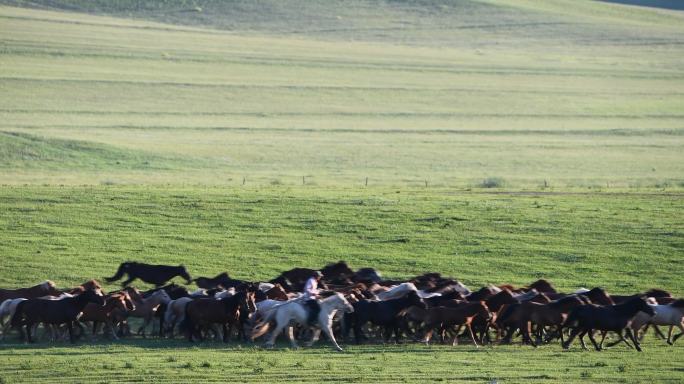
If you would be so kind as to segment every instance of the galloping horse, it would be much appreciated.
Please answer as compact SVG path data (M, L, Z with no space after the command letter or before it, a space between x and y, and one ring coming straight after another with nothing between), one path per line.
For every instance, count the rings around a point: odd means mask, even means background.
M283 303L278 303L265 313L262 321L256 325L252 332L252 340L265 334L270 328L271 321L275 321L276 325L269 339L266 343L266 347L273 347L277 337L285 327L288 327L287 335L293 348L298 348L296 341L294 339L294 332L291 322L293 321L301 325L306 325L308 318L308 310L305 304L300 300L294 299ZM314 330L314 334L311 341L308 345L312 345L319 338L321 330L331 342L338 351L342 351L336 340L332 330L332 321L337 311L343 311L346 313L353 313L354 309L341 293L334 293L331 296L319 301L320 311L317 318L318 328Z
M180 327L185 329L188 341L193 341L196 335L202 340L202 328L206 328L214 324L220 324L223 329L223 341L228 342L233 325L239 323L243 313L248 314L256 310L253 291L239 291L234 295L223 299L205 298L195 299L189 302L185 306L185 317Z
M227 288L231 279L227 273L224 272L212 278L204 277L200 277L193 280L199 288L208 289L212 289L220 287Z
M622 341L632 348L623 335L623 331L626 330L626 334L632 341L637 351L641 351L639 343L629 326L632 320L639 311L643 312L650 316L655 314L653 308L646 303L642 298L635 297L621 304L609 306L604 306L588 305L577 307L571 312L561 328L573 327L568 340L562 344L563 349L568 349L574 338L579 335L582 346L585 350L586 348L583 338L587 333L596 350L600 351L608 331L616 332ZM602 333L602 340L597 344L593 335L593 330L600 330Z
M0 303L8 299L24 298L29 299L37 298L43 296L59 296L62 292L56 289L55 284L51 281L48 280L33 287L14 289L0 289Z
M22 326L26 324L27 336L29 343L34 343L31 332L34 325L40 323L58 325L66 323L68 328L71 343L75 343L73 332L73 326L78 317L88 303L95 303L100 306L105 305L104 297L92 290L88 290L78 296L66 298L59 300L30 299L19 303L12 318L12 326L19 329L22 339L24 336Z
M635 336L644 325L649 324L656 326L661 325L665 325L669 326L669 332L666 340L668 344L673 345L675 341L683 335L684 335L684 299L680 299L666 305L653 305L649 304L655 311L655 316L652 317L645 313L640 312L634 317L631 326ZM672 337L673 329L675 326L679 328L681 332L673 338Z
M191 284L191 278L183 265L177 266L155 265L133 262L124 262L119 267L115 275L105 280L111 282L118 280L123 277L124 274L128 274L128 279L124 281L121 285L125 287L137 278L148 283L153 284L158 288L174 277L179 276L187 280L187 284Z

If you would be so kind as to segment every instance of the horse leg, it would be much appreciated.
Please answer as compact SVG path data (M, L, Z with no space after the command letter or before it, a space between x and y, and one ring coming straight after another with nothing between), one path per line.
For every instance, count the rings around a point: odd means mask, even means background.
M97 333L99 325L99 322L97 321L93 321L92 328L92 340L95 340L96 338Z
M598 344L597 343L594 337L593 332L589 332L588 335L590 340L594 346L597 351L601 351L602 349L600 345Z
M311 347L319 338L321 333L321 329L314 329L312 332L312 336L310 340L305 344L307 347Z
M73 333L73 325L71 321L68 321L67 323L67 327L69 335L70 342L73 344L75 343L75 339Z
M146 338L146 334L145 331L151 320L151 318L149 315L144 317L144 321L142 326L138 329L138 333L140 336L141 334L143 338Z
M342 352L343 350L338 344L335 338L331 328L330 324L325 325L327 326L322 327L322 331L324 332L326 336L331 342L334 346L336 350Z
M642 352L642 350L638 341L636 337L632 331L631 328L628 327L626 330L627 335L632 341L637 351Z
M599 347L602 351L603 348L603 345L608 332L606 331L601 331L601 339L599 343Z
M137 278L135 277L131 277L133 276L129 275L129 278L123 282L121 284L122 287L126 287L127 286L133 281Z
M476 341L472 330L472 327L469 321L468 323L467 321L466 326L467 328L471 337L471 339L476 348L479 348L479 346Z
M26 325L26 336L29 344L30 343L34 343L34 341L31 334L32 329L34 325L33 323L29 322L27 322ZM23 337L23 333L21 330L22 329L20 325L20 332L22 333L22 339Z
M277 324L275 328L271 333L269 339L266 341L265 346L269 347L273 347L275 343L277 336L280 334L284 327L283 325L276 321L278 323Z
M461 325L458 325L456 329L456 331L452 341L452 346L454 346L458 345L458 339L461 327Z
M118 338L116 335L114 324L110 318L107 318L105 324L107 328L111 333L112 337L114 340L118 340Z
M672 341L672 346L683 334L684 336L684 322L680 322L677 326L680 330L680 333L674 337ZM673 326L670 327L673 328Z
M568 349L575 337L579 334L580 330L579 328L575 328L571 330L569 337L563 344L562 342L562 348L564 349Z
M430 324L427 324L426 326L426 330L425 335L423 339L423 342L427 345L429 345L430 340L432 336L434 325Z
M593 330L585 330L581 332L580 331L579 337L580 343L583 350L588 350L588 349L584 340L584 336L588 333L593 332Z
M291 344L291 347L294 349L298 349L299 347L294 337L294 326L288 326L287 332L287 336Z
M655 333L663 339L667 339L660 329L654 324L650 323L648 324L652 325Z

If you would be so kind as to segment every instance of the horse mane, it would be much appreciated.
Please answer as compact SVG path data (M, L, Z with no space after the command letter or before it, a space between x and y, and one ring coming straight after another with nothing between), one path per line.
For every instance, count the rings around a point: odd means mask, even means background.
M684 308L684 299L679 299L669 304L669 306L677 308Z
M671 293L667 291L660 289L654 288L644 292L645 295L651 297L672 297Z
M575 295L571 295L569 296L563 297L554 301L552 301L547 305L554 306L560 306L572 301L578 300L583 303L585 302L577 296Z

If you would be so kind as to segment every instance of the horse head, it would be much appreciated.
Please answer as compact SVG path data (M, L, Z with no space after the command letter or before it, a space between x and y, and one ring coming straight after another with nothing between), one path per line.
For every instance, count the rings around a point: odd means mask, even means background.
M46 280L46 281L40 284L41 289L44 293L44 295L55 296L59 296L62 292L58 291L56 287L55 283L49 280Z
M185 279L186 280L186 284L189 285L193 282L192 281L191 277L187 271L184 265L181 265L177 268L179 269L178 272L179 276Z
M91 302L96 304L99 306L105 306L106 302L105 296L104 296L99 292L95 290L87 290L79 295L84 297L87 302Z
M406 296L410 305L408 306L414 306L418 307L422 309L427 309L427 306L423 299L420 297L416 291L409 291Z
M336 292L328 298L323 301L332 301L334 309L340 310L346 313L350 313L354 312L354 308L344 296L342 293Z
M645 313L650 316L654 316L655 315L655 311L653 307L648 304L645 299L639 298L633 299L636 303L637 307L640 311Z

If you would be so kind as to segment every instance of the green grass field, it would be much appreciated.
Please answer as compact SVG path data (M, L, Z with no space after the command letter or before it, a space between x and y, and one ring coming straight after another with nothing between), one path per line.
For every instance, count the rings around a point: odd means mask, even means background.
M193 276L209 276L225 270L238 279L268 279L293 266L315 267L342 259L357 267L374 266L388 278L403 278L433 270L452 275L471 287L492 283L526 284L543 276L565 291L600 285L612 293L631 293L658 286L683 297L684 197L684 12L574 0L344 1L303 0L213 1L0 0L0 287L28 286L49 278L64 287L111 275L124 260L186 265ZM410 345L345 345L346 353L334 354L325 342L312 349L266 351L253 346L132 338L121 342L19 344L13 335L0 343L0 383L47 382L351 382L445 381L450 382L683 382L683 342L672 348L648 334L643 355L618 347L599 353L550 345L536 350L518 345L481 348Z

